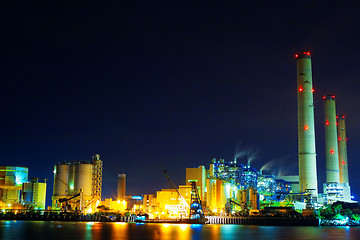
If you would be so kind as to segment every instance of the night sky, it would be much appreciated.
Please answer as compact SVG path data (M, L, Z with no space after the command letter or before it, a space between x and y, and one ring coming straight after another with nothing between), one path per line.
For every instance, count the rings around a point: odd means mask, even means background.
M45 3L8 1L1 12L1 87L1 165L15 165L29 167L29 177L48 178L47 206L51 204L54 165L60 161L90 160L93 153L99 153L103 162L103 197L116 197L117 173L127 173L127 195L139 195L153 192L171 186L157 165L161 164L166 169L176 185L185 184L185 168L205 165L207 169L211 158L223 158L230 162L238 153L240 162L245 164L248 158L252 159L251 166L259 169L269 161L268 174L297 174L297 105L296 62L294 55L297 51L310 50L312 55L316 133L318 177L320 193L325 178L324 110L322 95L336 94L337 114L346 114L350 184L354 196L359 197L360 181L358 152L360 143L360 78L360 21L359 6L355 4L326 1L289 1L278 6L271 1L253 1L212 5L205 1L148 1L136 4L126 4L122 1L110 4Z

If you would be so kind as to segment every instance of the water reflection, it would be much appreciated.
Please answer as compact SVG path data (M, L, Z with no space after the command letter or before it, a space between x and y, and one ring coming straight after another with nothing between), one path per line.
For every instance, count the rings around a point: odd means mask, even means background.
M76 222L52 222L18 221L0 221L0 239L12 240L29 239L55 239L76 240L83 239L90 240L113 239L121 240L138 239L145 240L149 239L154 240L168 240L172 239L187 240L197 240L201 239L214 240L223 239L227 240L240 239L246 240L259 239L289 239L293 240L300 239L360 239L360 227L278 227L256 226L224 225L157 224L114 223L110 223L90 222L86 223Z

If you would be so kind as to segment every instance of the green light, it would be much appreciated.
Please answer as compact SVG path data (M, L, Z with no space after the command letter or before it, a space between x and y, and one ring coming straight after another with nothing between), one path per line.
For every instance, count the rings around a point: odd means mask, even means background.
M72 183L70 186L71 191L72 190L74 189L74 185Z

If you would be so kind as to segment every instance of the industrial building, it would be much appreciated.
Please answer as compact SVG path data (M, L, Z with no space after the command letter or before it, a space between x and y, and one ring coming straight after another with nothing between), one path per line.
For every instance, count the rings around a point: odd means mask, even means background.
M155 195L144 195L142 210L149 214L149 218L184 218L188 217L191 201L192 187L189 183L195 181L203 208L205 209L206 213L212 215L226 214L236 211L258 211L260 208L260 200L274 200L279 201L283 200L285 195L291 192L291 183L283 179L277 179L276 176L263 174L249 165L243 165L235 161L227 162L223 159L217 159L213 158L210 163L208 170L202 165L195 168L186 168L186 185L181 185L174 189L164 189L157 191Z
M39 182L39 178L32 178L30 182L23 183L22 190L22 203L28 206L30 206L34 209L38 210L39 209L45 209L46 197L46 186L47 186L46 182Z
M24 183L28 181L28 168L26 167L12 166L0 166L0 201L6 204L11 205L9 204L19 203L19 202L21 198L21 191Z
M96 206L101 201L102 181L102 163L99 154L95 154L92 159L92 161L85 161L65 162L57 163L54 168L54 185L52 199L52 208L55 209L69 210L86 211L95 211Z

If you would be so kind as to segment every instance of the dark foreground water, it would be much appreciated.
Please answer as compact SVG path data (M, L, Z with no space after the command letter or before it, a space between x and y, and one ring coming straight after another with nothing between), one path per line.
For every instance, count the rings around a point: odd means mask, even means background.
M215 225L161 224L110 223L102 223L60 222L20 221L0 221L0 240L11 240L34 239L38 240L45 239L62 239L67 240L92 239L96 240L103 239L161 239L165 240L180 239L207 239L211 240L222 239L241 239L245 240L262 239L277 239L286 240L309 239L355 239L360 240L360 227L280 227L258 226L224 225Z

